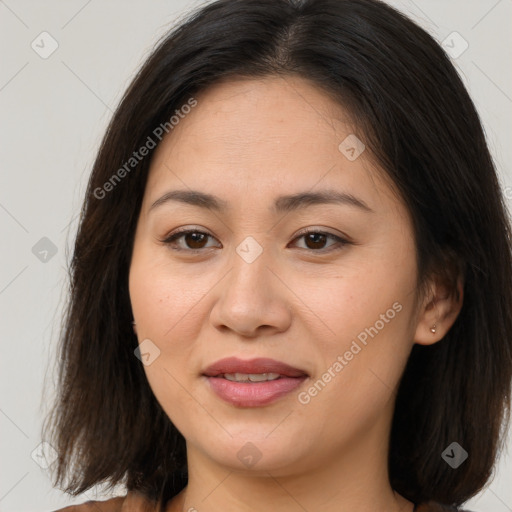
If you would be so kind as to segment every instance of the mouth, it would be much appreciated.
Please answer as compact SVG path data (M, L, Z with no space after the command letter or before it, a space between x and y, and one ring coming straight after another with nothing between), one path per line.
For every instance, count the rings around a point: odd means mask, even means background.
M203 371L203 375L210 377L217 377L225 375L272 375L276 374L280 377L299 377L308 376L307 372L301 369L292 366L282 362L266 358L258 358L250 360L244 360L234 357L230 357L215 362Z
M236 358L227 358L216 362L203 371L202 375L208 382L212 391L219 397L230 404L242 407L255 407L269 404L288 394L302 384L309 376L304 370L296 368L282 362L271 359L263 358L248 360L243 360Z

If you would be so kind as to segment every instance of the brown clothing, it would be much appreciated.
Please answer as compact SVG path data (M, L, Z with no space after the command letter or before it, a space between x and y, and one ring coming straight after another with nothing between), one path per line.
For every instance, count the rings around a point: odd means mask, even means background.
M117 497L102 501L89 501L82 504L69 506L53 512L156 512L156 508L155 503L150 501L142 495L132 491L123 497ZM414 512L472 512L445 505L443 505L431 501L415 505Z
M414 512L472 512L468 510L446 505L442 505L432 501L428 501L430 502L426 502L419 504L417 504L414 509Z
M54 512L156 512L157 510L155 503L149 500L142 495L138 493L131 491L126 496L113 498L102 501L90 501L77 505L73 505L60 509Z

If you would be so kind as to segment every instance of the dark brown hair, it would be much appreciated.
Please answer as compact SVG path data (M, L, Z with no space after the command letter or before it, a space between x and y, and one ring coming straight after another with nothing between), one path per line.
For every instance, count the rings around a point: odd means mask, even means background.
M123 484L163 503L182 489L187 483L185 440L170 421L152 393L140 361L133 355L138 342L132 330L128 278L134 235L152 154L141 160L110 187L104 187L141 146L191 98L214 83L239 77L300 76L332 96L350 115L367 148L399 192L413 219L419 272L418 291L433 272L445 273L453 283L458 275L464 278L464 303L457 320L443 340L431 346L414 345L399 387L390 441L389 466L392 488L415 503L431 500L458 506L482 489L490 477L510 418L510 388L512 376L512 287L511 230L495 169L476 109L448 56L429 34L398 11L378 0L218 0L198 10L161 40L131 83L113 116L92 169L70 266L70 298L61 338L58 398L43 428L45 438L57 449L56 486L68 479L65 490L76 496L98 483ZM440 453L455 440L469 453L469 458L455 470L443 461Z

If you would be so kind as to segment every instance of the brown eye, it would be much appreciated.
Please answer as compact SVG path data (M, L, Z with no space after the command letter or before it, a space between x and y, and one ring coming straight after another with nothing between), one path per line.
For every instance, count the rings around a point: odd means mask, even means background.
M193 251L211 248L206 245L208 239L213 237L207 233L193 229L179 231L172 234L162 241L164 243L171 246L176 250Z
M184 240L188 247L195 249L199 249L203 247L207 239L207 234L195 232L191 232L184 235Z
M305 241L308 248L313 249L320 249L324 248L324 246L327 240L327 236L322 233L308 233L305 237Z
M339 249L348 244L348 241L334 234L326 232L309 230L301 233L295 240L304 239L305 247L302 248L316 252L329 252L332 250ZM329 239L333 240L335 242L326 246L326 244Z

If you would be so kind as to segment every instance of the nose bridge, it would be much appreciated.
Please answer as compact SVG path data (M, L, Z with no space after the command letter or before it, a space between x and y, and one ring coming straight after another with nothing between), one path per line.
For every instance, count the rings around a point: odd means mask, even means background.
M247 288L255 294L260 292L261 285L265 284L264 288L268 287L267 281L271 273L267 267L271 265L271 249L263 245L263 236L258 237L261 243L253 236L249 235L242 240L235 248L235 253L232 259L233 265L233 269L231 278L236 288Z

